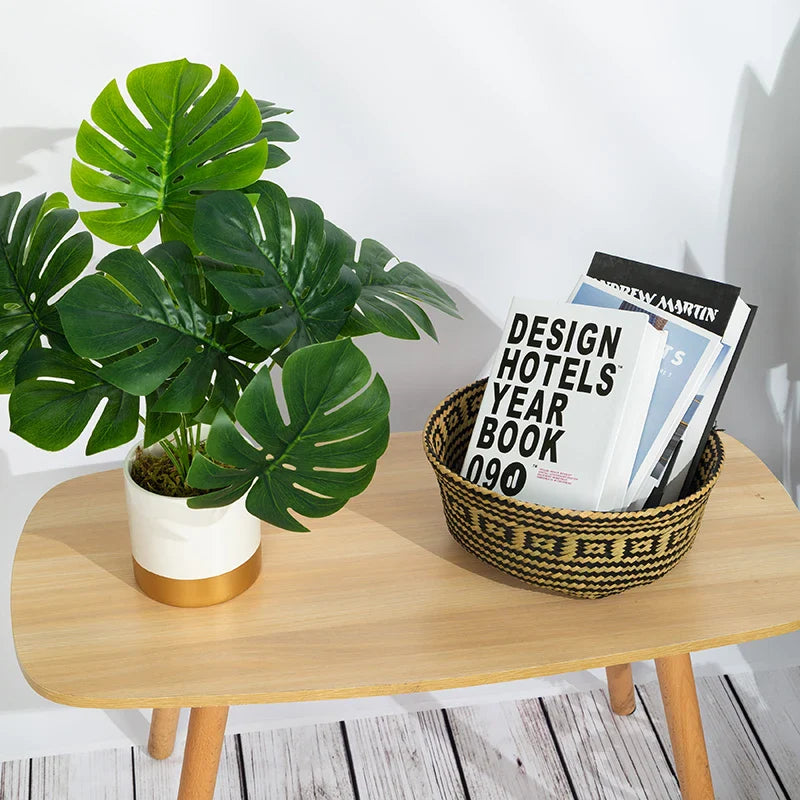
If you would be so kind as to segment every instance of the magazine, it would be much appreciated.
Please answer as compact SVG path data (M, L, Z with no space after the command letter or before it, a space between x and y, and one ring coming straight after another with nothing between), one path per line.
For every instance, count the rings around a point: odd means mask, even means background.
M716 421L724 396L755 315L757 309L739 298L722 340L723 349L718 359L719 365L709 377L707 384L701 390L702 396L699 400L695 414L689 418L683 437L684 446L676 458L663 493L653 500L659 504L671 502L686 494L690 490L700 458L709 434Z
M651 475L669 444L686 412L706 379L721 349L721 337L645 301L642 293L636 296L589 277L583 277L573 292L569 302L582 305L645 312L652 326L668 333L662 361L628 483L625 506L640 507L651 493Z
M648 505L672 502L688 490L711 428L715 422L727 387L753 320L755 309L741 300L739 287L713 280L598 252L593 257L588 275L624 292L676 315L722 337L722 348L698 393L691 401L648 480L652 490L647 500Z

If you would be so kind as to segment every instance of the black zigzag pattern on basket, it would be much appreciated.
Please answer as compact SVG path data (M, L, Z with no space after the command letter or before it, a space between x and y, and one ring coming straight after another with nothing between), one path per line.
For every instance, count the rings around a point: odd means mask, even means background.
M715 432L710 437L700 463L695 487L689 496L668 505L637 512L596 512L554 508L521 502L473 484L459 475L486 385L485 379L454 392L431 414L423 434L424 448L439 483L446 523L452 536L469 552L505 572L537 586L572 596L590 598L611 595L655 580L673 568L692 546L701 522L707 498L717 479L724 457L723 445Z
M693 540L686 543L686 546L675 551L670 559L661 564L658 571L652 572L641 571L634 574L623 571L617 576L606 575L598 577L581 570L567 571L556 569L530 568L530 562L519 559L517 563L495 559L483 550L476 548L471 540L456 536L456 540L480 559L505 572L539 587L549 589L575 597L586 598L598 598L620 593L636 586L647 584L660 577L674 567L691 546Z

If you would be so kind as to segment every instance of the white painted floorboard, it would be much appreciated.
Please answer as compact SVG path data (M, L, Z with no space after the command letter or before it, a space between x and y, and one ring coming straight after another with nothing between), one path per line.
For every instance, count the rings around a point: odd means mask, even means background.
M33 760L31 770L31 785L30 800L134 800L134 792L131 748L62 756L50 756Z
M474 800L517 800L532 798L543 800L565 800L572 797L566 776L538 699L522 701L453 709L447 712L470 796Z
M136 793L136 800L174 800L177 796L183 757L184 741L178 740L172 755L168 759L158 760L152 759L145 748L132 748ZM214 800L242 800L243 796L235 735L225 736L214 796Z
M442 713L438 711L426 711L408 715L388 716L347 722L346 726L352 757L354 772L361 800L421 800L426 797L441 800L464 800L465 796L460 779L454 753L450 743Z
M30 760L17 760L0 763L0 800L15 800L28 797L29 776Z
M792 798L800 798L800 667L784 671L734 676L730 681L749 719L760 739L784 787Z
M716 797L722 800L784 800L786 796L780 786L724 677L697 679L697 691ZM655 726L671 759L673 759L659 688L655 682L640 686L639 695L646 705ZM800 798L800 786L795 786L791 799Z
M339 800L355 800L342 730L339 722L240 735L248 800Z
M622 717L612 713L605 690L547 698L543 702L578 798L596 798L600 800L679 800L680 794L677 782L656 735L643 709L639 708L632 715Z

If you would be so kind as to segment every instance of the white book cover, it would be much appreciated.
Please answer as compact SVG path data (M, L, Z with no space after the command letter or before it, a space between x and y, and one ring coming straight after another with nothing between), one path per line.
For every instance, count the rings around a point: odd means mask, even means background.
M650 392L643 388L648 376L658 371L665 338L649 324L649 315L515 298L504 327L501 342L494 360L462 470L463 477L486 488L531 503L581 510L601 510L608 477L615 474L618 486L606 495L624 496L649 405ZM611 470L611 459L627 459L628 468ZM630 441L627 454L618 445L618 440Z
M637 452L648 413L653 392L660 372L662 359L667 341L667 334L651 326L648 319L649 330L644 343L642 353L623 414L625 422L617 435L598 510L623 510L627 508L626 498Z
M667 342L635 460L625 504L636 508L646 497L642 497L643 487L714 363L721 348L720 337L663 310L611 287L600 281L584 276L573 291L570 302L585 306L621 309L627 312L646 312L651 325L667 333Z

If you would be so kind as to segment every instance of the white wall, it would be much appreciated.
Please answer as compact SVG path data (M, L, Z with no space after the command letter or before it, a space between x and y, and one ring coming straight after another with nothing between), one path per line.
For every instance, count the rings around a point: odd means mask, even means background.
M793 438L797 424L798 245L800 48L797 3L781 0L742 3L641 0L608 0L601 4L571 0L503 0L490 3L451 0L313 3L142 1L126 6L91 0L70 4L47 2L18 4L4 16L4 46L0 52L0 192L66 191L75 130L104 84L143 63L185 56L211 65L225 63L253 95L296 108L292 121L302 140L291 147L293 161L272 175L290 192L318 200L329 217L357 237L374 236L444 280L458 298L466 322L441 321L441 345L374 340L365 344L374 363L386 374L394 399L394 429L418 429L437 399L474 377L491 353L509 298L515 293L562 299L598 249L737 282L763 308L722 420L794 488ZM142 727L98 712L56 711L29 690L16 669L6 607L0 611L0 713L0 759L23 746L22 730L51 731L45 748L62 749L111 740L109 724L127 737ZM0 490L5 528L0 546L0 592L5 592L16 537L34 498L73 467L83 471L121 457L120 451L86 460L79 445L55 455L40 452L8 434L5 404L0 419ZM707 655L704 662L717 670L800 661L800 647L793 636L769 643ZM380 706L372 701L323 712L341 716ZM250 709L248 719L260 720L292 710ZM322 706L302 713L323 715Z

